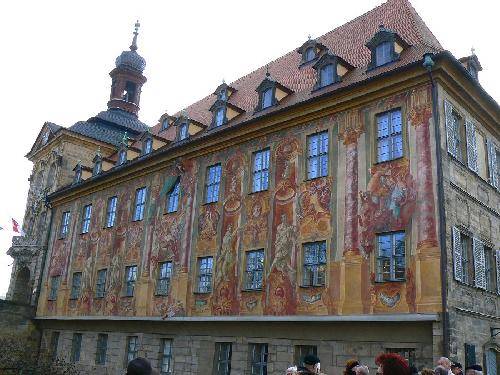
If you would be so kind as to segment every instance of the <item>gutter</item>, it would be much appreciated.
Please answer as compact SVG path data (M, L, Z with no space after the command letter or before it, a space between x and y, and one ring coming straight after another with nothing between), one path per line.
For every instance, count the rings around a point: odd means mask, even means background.
M443 357L449 357L449 316L447 302L447 297L448 293L447 286L448 274L447 270L448 258L446 240L446 215L444 203L445 199L443 179L441 140L440 120L439 115L437 87L432 74L432 68L434 64L431 54L425 54L423 66L428 70L431 87L432 112L434 125L436 156L437 188L437 194L439 222L439 242L441 250L440 265L442 306L443 312L442 321L443 343Z

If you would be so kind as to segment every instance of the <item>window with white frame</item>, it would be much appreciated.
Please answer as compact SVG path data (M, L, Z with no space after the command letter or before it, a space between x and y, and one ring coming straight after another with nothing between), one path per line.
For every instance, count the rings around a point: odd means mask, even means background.
M207 293L211 292L212 288L212 283L213 261L213 257L203 257L198 259L198 279L197 292L202 293Z
M269 186L269 171L270 149L264 149L253 154L253 168L252 175L253 173L252 182L252 191L255 192L267 190Z
M89 205L85 205L83 209L82 220L82 229L81 233L83 234L88 233L90 225L92 210L92 206L90 203Z
M205 187L205 203L210 203L217 202L219 198L219 193L221 178L221 164L217 164L208 167L207 169Z
M96 353L95 362L96 365L105 365L106 363L107 346L108 338L108 334L104 334L100 333L102 334L98 334L96 349Z
M106 290L107 270L108 269L100 269L102 270L98 270L97 274L96 291L96 298L104 298L105 296Z
M48 299L52 301L57 299L58 288L59 288L61 276L57 275L59 276L52 276L50 280L50 289Z
M138 336L128 336L127 339L126 355L125 359L126 361L126 365L138 356L139 344Z
M143 220L144 216L145 207L147 192L147 187L143 187L136 190L135 199L133 221L138 221Z
M264 250L262 249L257 250L247 251L246 256L245 282L245 289L250 290L258 290L262 288L263 275L264 269Z
M230 375L231 371L232 344L227 342L220 342L216 343L214 363L214 375Z
M127 266L125 272L125 295L128 296L132 296L134 295L134 291L137 278L137 266L133 265L135 266Z
M471 237L463 232L458 227L452 227L452 234L453 255L454 261L454 275L456 280L462 283L469 284L473 282L473 255L472 244L473 242Z
M267 375L268 350L268 345L264 343L253 343L249 345L250 357L250 375Z
M166 338L161 339L160 352L160 373L163 375L168 375L172 374L173 367L172 364L172 346L173 340Z
M377 236L377 281L381 282L392 281L404 281L405 279L406 262L405 239L405 234L404 230L399 232L395 232L379 234Z
M178 178L171 190L167 193L167 197L166 201L167 205L166 209L167 213L172 213L177 211L178 209L179 204L180 188L180 181Z
M61 221L60 232L60 236L61 238L65 238L67 235L69 231L70 213L69 211L65 211L67 212L63 212Z
M402 124L401 109L397 109L376 115L377 131L377 162L383 162L393 160L403 156L403 147Z
M321 241L319 242L307 243L303 245L303 279L302 286L306 287L319 286L323 286L325 283L325 273L327 260L326 251L326 241Z
M321 132L307 136L307 178L310 179L327 176L328 174L328 152L329 144L328 131Z
M172 274L172 262L167 262L159 263L158 278L156 288L156 295L168 295L170 287Z
M116 218L117 204L117 196L114 196L109 198L107 203L106 218L106 228L110 228L114 226Z
M70 299L78 299L80 295L81 287L81 283L82 273L80 272L76 272L74 273L73 273L71 289L70 295Z

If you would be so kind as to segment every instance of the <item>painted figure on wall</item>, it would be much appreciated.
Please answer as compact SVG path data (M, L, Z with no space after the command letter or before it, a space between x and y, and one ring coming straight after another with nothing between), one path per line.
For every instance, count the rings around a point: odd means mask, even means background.
M286 214L282 214L280 223L276 228L275 251L274 257L270 267L270 274L275 270L287 274L289 278L293 278L296 272L291 265L291 259L292 251L295 247L295 241L294 236L295 229L293 225L287 224Z
M222 241L221 251L217 259L216 266L217 273L215 279L215 285L219 285L221 282L225 282L230 281L231 273L234 265L235 259L232 248L233 246L233 239L237 234L237 228L233 230L232 225L229 225L223 238Z
M331 189L331 180L327 178L320 178L309 182L304 188L304 190L299 197L299 205L298 214L300 222L300 232L303 237L315 236L319 234L327 235L330 230L330 220L331 216L330 211Z

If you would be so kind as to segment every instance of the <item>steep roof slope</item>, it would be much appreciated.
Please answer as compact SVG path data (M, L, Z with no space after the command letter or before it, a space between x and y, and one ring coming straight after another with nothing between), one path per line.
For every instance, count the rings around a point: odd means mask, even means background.
M229 103L245 110L244 114L231 121L228 126L234 125L250 119L258 117L300 102L372 77L414 62L422 58L424 53L435 53L443 50L442 46L425 24L408 0L390 0L366 13L318 38L317 41L327 47L329 51L345 60L356 68L345 76L341 82L330 87L312 92L317 79L316 73L311 64L301 66L301 56L296 50L292 51L262 67L231 83L230 86L237 90L229 99ZM380 24L398 34L410 46L402 52L399 60L391 64L369 71L366 68L370 60L370 51L365 45L379 29ZM292 90L294 92L277 106L255 113L255 108L258 102L258 95L255 90L265 77L267 70L273 79ZM189 106L183 111L192 119L207 125L211 123L212 115L209 109L216 99L214 95L210 95ZM157 124L152 132L158 134L161 124ZM181 115L180 110L175 116Z

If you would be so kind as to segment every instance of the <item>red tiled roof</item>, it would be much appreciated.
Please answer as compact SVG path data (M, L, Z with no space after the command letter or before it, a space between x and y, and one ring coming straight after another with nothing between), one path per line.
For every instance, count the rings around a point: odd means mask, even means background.
M345 60L356 68L344 76L342 82L333 85L323 89L312 92L317 79L316 73L311 64L300 67L301 61L301 56L295 49L287 54L235 81L229 85L237 90L229 99L229 102L245 110L244 114L229 122L228 126L234 125L250 119L255 118L286 107L369 78L411 63L420 60L425 52L435 53L443 50L441 45L411 5L408 0L388 0L387 2L316 39L330 50L329 51ZM366 68L370 60L370 51L365 45L379 29L379 24L395 32L410 46L402 52L399 60L393 63L367 72ZM254 114L258 101L258 95L255 90L265 77L268 68L272 78L294 92L287 97L278 105ZM216 100L216 96L212 94L187 107L185 111L189 117L208 126L212 119L212 113L208 110ZM152 130L153 134L158 134L161 124L157 124ZM207 131L203 130L200 134Z

